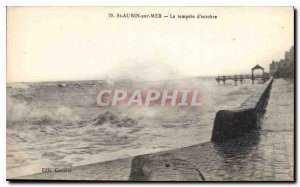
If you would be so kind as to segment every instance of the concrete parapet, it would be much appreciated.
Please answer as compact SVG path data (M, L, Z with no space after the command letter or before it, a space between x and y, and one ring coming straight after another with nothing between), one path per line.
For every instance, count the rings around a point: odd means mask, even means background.
M261 118L264 113L265 109L268 99L273 80L271 77L267 82L252 95L243 103L238 107L231 110L224 110L218 111L215 118L212 136L211 141L214 142L220 142L240 136L250 131L259 127L259 122Z
M130 180L133 181L204 181L204 178L201 173L198 169L192 166L185 160L176 157L167 153L157 153L159 154L154 154L140 155L135 157L132 162L131 169Z

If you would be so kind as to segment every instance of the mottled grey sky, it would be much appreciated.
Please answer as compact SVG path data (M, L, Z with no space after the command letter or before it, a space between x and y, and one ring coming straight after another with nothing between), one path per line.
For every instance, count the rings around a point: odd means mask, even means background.
M8 82L33 81L69 80L115 78L128 78L146 80L153 80L185 77L190 76L209 76L216 75L250 73L250 69L256 64L260 64L268 70L268 65L273 60L278 60L284 57L284 51L288 50L294 43L294 11L292 7L238 7L234 8L218 7L199 7L163 8L153 7L149 8L137 7L133 8L81 7L9 7L7 17L7 78ZM165 15L191 14L216 15L218 19L108 19L108 13L161 13Z

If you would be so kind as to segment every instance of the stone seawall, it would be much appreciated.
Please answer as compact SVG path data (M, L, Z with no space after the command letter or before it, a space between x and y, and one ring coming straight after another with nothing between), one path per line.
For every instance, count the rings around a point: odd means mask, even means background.
M266 104L267 104L270 91L273 82L273 78L270 78L265 84L252 95L243 103L238 107L231 110L224 110L218 111L215 118L212 136L211 141L214 142L222 142L242 135L250 131L259 127L259 122L265 111Z
M209 142L198 145L191 149L185 148L174 151L169 151L136 156L132 161L129 180L136 181L203 181L207 180L208 171L210 171L209 166L213 167L215 161L219 162L220 156L215 151L233 150L237 153L254 145L258 137L255 131L252 131L251 138L249 138L249 133L252 130L258 129L260 120L263 115L264 114L273 80L273 78L271 78L260 88L238 107L232 110L222 110L217 112L214 124L212 138L212 142L216 142L219 144L214 144ZM252 142L248 145L241 146L241 144ZM207 158L210 156L215 159L212 160ZM238 142L236 145L230 141ZM245 136L238 139L237 138L243 135ZM208 165L206 161L211 161ZM215 174L209 177L215 177ZM187 149L188 153L183 150Z

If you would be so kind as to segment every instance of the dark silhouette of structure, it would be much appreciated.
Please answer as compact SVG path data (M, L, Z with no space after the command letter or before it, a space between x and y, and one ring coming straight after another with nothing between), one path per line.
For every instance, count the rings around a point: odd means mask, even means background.
M264 77L265 73L264 72L264 68L257 64L256 66L251 69L252 71L251 76L252 74L251 78L252 76L252 84L254 84L254 78L255 80L254 75L254 71L258 69L258 70L262 70L263 73L262 76L263 81L265 82L265 78Z
M274 77L275 78L294 78L294 47L292 46L290 50L286 52L285 53L285 58L280 60L281 61L275 62L277 61L272 61L272 63L270 65L270 75Z
M257 64L257 65L252 68L251 71L251 75L238 75L222 76L218 76L216 79L216 80L218 83L218 85L220 81L223 81L224 86L227 80L233 80L235 83L236 86L238 81L242 84L244 79L248 79L252 80L252 84L254 84L254 81L258 79L260 79L264 81L264 82L269 78L268 73L267 75L264 71L264 68ZM256 70L262 70L262 75L255 75L254 72Z

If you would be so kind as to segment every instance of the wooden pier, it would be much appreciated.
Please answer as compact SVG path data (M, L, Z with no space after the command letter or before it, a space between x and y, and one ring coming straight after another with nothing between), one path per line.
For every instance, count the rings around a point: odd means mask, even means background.
M220 81L222 81L224 85L227 80L233 80L235 83L236 86L238 81L242 84L244 79L248 79L252 80L252 84L254 84L254 81L258 79L264 80L262 81L264 82L268 79L268 75L264 74L260 75L237 75L223 76L219 76L215 79L218 83L218 85Z
M237 82L240 81L242 85L244 79L248 79L252 80L252 84L254 84L254 82L256 79L260 79L264 81L262 82L266 82L267 79L268 81L269 75L264 72L264 68L257 64L257 65L252 68L251 70L251 74L243 75L238 75L222 76L218 76L216 79L216 80L218 83L218 85L220 81L223 81L224 86L227 79L228 80L232 80L236 83L234 84L237 85ZM261 70L262 72L262 74L260 75L255 75L254 72L256 70Z

